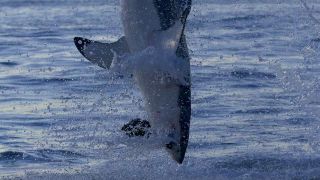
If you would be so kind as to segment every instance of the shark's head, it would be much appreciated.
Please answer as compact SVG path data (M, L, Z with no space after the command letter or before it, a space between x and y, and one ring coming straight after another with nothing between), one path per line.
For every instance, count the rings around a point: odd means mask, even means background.
M182 144L180 144L172 141L167 144L166 143L166 148L167 150L175 161L176 161L180 164L182 164L183 161L185 156L186 149L187 148L180 145Z
M176 161L180 164L182 164L183 160L184 160L186 151L188 144L188 136L184 130L180 128L174 128L174 131L171 132L168 137L168 141L166 141L170 143L166 143L166 149L175 161Z

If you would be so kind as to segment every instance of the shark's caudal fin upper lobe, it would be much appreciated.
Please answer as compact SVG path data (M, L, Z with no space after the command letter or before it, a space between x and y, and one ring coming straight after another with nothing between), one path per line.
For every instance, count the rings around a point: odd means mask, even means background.
M82 55L91 62L105 69L109 68L112 62L115 53L121 55L129 52L129 49L124 36L117 41L112 43L103 43L96 41L91 40L80 37L74 37L74 42L77 48Z

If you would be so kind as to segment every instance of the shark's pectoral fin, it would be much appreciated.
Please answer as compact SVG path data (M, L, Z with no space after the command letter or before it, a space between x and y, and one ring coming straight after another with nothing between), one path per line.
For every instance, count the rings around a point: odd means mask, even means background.
M107 70L110 66L114 57L114 54L123 55L121 54L129 53L129 50L125 37L120 38L118 41L111 43L103 43L96 41L91 40L80 37L74 37L74 42L77 48L82 55L91 62Z

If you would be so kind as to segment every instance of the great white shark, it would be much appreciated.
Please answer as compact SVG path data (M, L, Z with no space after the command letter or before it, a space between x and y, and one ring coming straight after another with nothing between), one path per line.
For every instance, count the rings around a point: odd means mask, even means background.
M145 101L145 107L148 113L148 120L153 128L159 129L166 138L164 146L174 159L180 164L183 162L188 145L191 113L191 89L190 58L184 31L191 8L192 0L121 0L121 17L124 34L118 41L111 43L103 43L79 37L74 38L75 45L81 54L90 61L105 69L122 69L122 71L129 71L133 76L137 85L141 91Z

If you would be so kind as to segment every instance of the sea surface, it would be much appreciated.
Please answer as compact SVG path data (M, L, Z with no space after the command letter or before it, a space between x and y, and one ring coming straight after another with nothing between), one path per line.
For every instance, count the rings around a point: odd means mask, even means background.
M189 47L191 52L192 86L192 115L189 147L183 164L179 165L171 159L166 151L158 145L156 138L128 138L120 130L121 126L133 118L145 118L142 96L130 80L115 78L107 71L89 63L78 53L73 43L73 36L80 36L105 42L115 41L123 34L119 15L120 9L118 0L0 0L0 179L214 179L320 179L320 0L195 0L186 31Z

